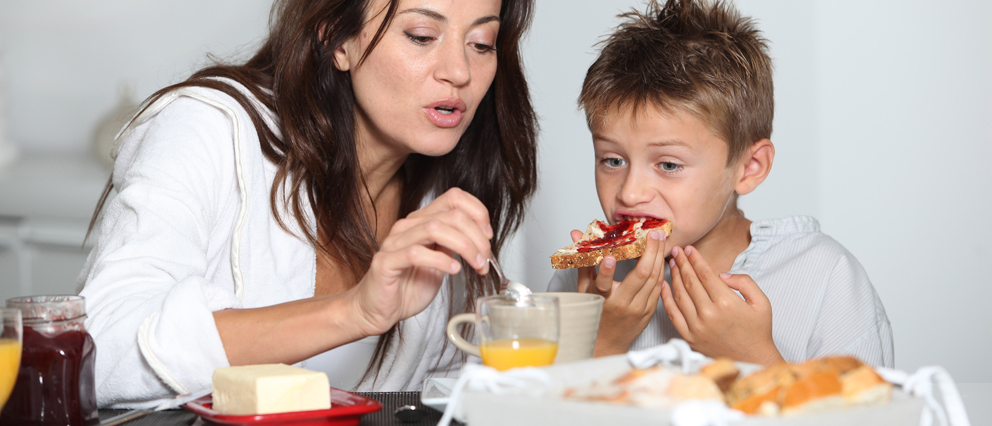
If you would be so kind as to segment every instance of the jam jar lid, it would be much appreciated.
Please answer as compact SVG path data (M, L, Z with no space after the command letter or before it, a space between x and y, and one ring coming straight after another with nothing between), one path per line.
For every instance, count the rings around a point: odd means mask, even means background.
M5 307L19 309L22 315L22 320L24 324L67 321L85 317L85 298L77 295L43 295L39 296L26 296L7 299Z

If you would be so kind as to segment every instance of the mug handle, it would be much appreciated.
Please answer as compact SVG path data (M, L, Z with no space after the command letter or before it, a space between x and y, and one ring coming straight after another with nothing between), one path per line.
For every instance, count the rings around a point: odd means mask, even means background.
M481 357L479 347L470 343L463 338L457 330L459 325L470 322L475 323L475 313L463 313L453 317L447 324L447 337L456 347L474 356Z

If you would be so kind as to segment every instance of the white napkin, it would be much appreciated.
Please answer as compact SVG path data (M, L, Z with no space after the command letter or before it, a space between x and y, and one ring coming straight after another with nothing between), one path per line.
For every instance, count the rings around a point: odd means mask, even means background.
M877 368L876 370L881 377L892 384L901 386L904 391L915 397L923 397L928 404L921 415L920 426L930 426L934 424L934 415L942 426L969 426L970 424L963 402L952 378L944 368L937 366L922 367L915 373L911 375L903 371L885 368ZM933 391L933 385L935 381L943 396L943 406L936 398Z
M680 339L672 338L667 343L643 350L627 352L627 357L629 362L634 368L643 369L649 368L660 363L670 365L677 361L681 364L683 374L691 374L693 364L705 362L708 358L700 353L693 351L687 343Z
M529 395L536 397L542 397L551 385L551 378L545 371L530 367L514 369L502 372L490 367L476 364L465 364L462 369L459 377L452 389L449 400L438 426L449 426L453 416L460 408L464 392L466 388L473 390L484 390L497 395L509 393Z

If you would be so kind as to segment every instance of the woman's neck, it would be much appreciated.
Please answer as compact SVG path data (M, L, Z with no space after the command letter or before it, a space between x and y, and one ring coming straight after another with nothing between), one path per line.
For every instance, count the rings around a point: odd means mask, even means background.
M384 189L396 178L397 174L409 155L409 151L399 149L394 145L383 142L386 138L382 135L368 133L368 126L363 125L363 121L360 116L356 123L356 135L355 140L359 163L359 168L372 199L378 204L380 198L383 194Z

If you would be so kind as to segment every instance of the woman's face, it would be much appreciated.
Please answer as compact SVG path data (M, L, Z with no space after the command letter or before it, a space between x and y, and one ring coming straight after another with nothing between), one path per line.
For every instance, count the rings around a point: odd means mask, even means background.
M358 143L365 148L401 155L417 153L433 156L446 154L453 149L471 121L481 100L488 90L496 72L497 58L494 49L499 28L500 0L400 0L394 18L381 39L363 63L358 63L383 20L387 0L372 0L370 14L361 32L335 51L335 65L341 70L350 72L356 99L356 126Z

